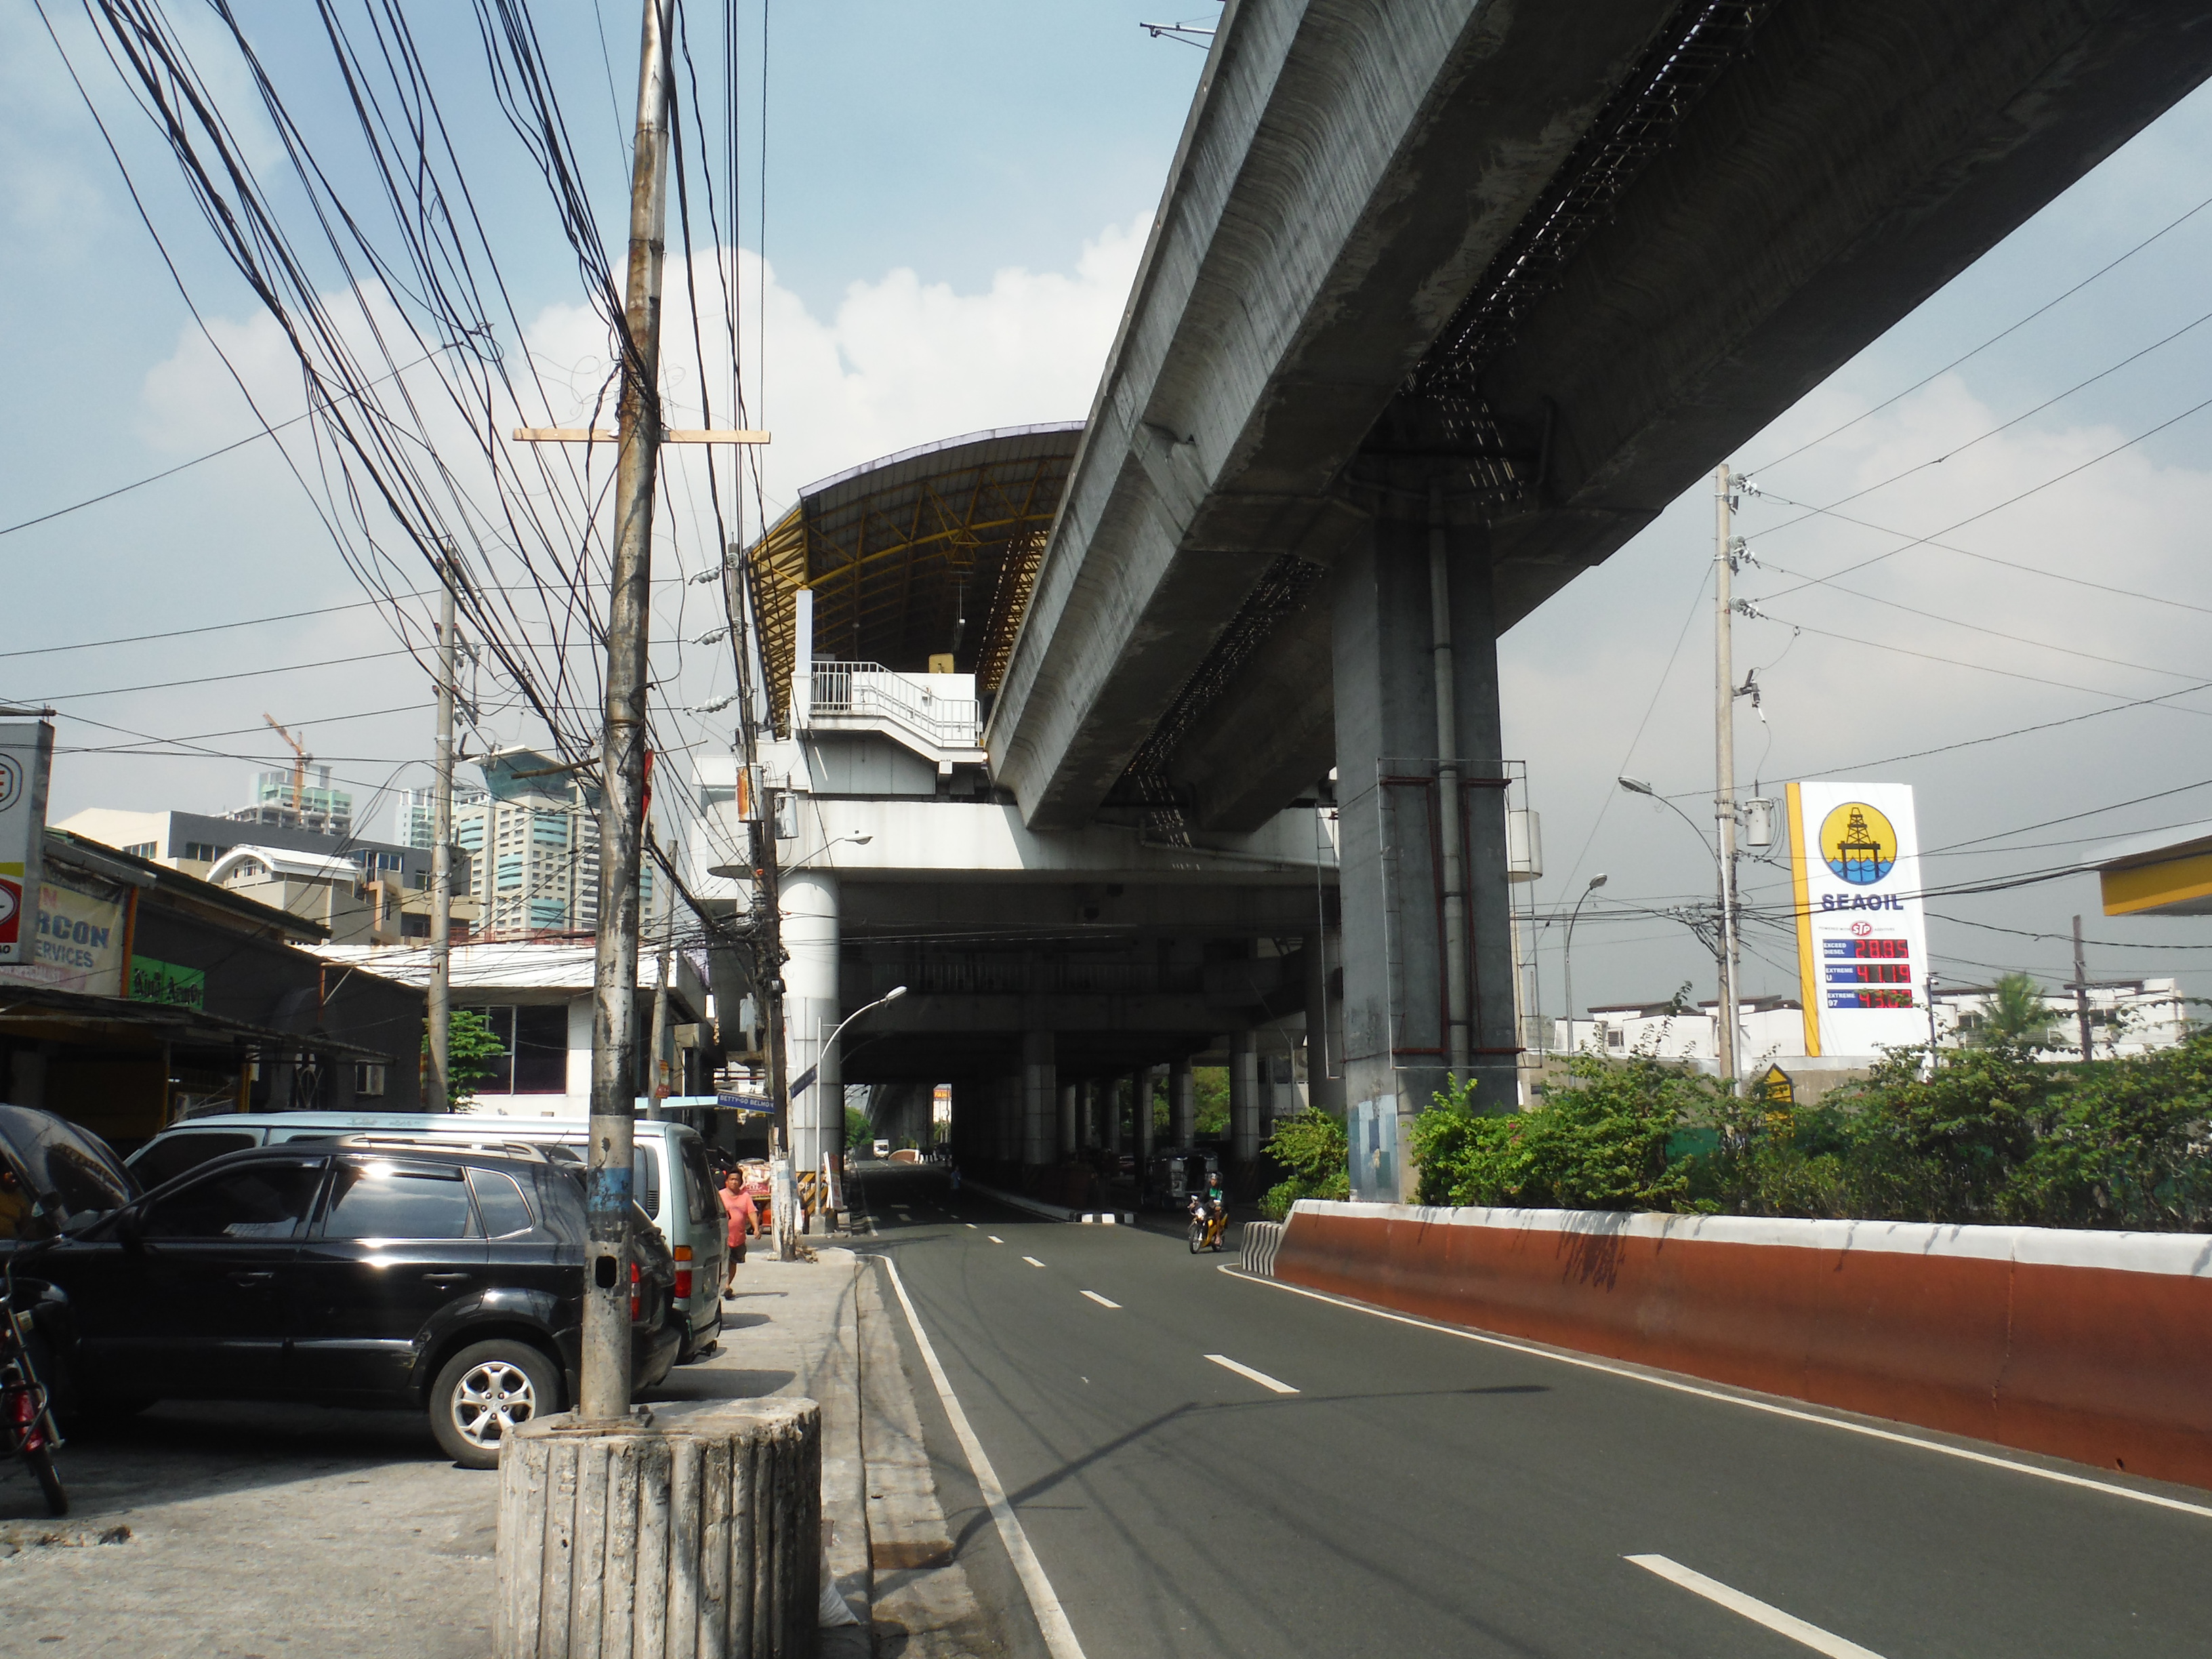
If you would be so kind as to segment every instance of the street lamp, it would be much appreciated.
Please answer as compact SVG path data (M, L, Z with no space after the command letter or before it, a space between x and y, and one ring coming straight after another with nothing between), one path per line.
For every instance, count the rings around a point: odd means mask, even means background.
M842 1197L828 1192L832 1163L828 1152L832 1123L842 1138L843 1118L842 1073L837 1100L831 1104L821 1077L843 1030L864 1016L905 996L908 988L901 984L842 1019L823 1043L809 1074L802 1078L793 1090L794 1094L811 1085L817 1091L817 1121L819 1127L815 1151L818 1162L817 1173L823 1183L824 1198ZM841 1204L831 1202L824 1205L827 1209L842 1208ZM794 1213L787 1206L785 1214Z
M1571 975L1571 941L1574 927L1583 903L1598 889L1605 885L1608 878L1606 873L1600 872L1591 877L1571 911L1565 937L1565 993L1566 1006L1566 1046L1570 1053L1579 1052L1573 1029L1575 1020Z
M849 843L863 847L872 841L872 834L847 834L831 839L803 859L779 866L783 872L796 871L839 844ZM712 877L728 879L749 879L754 874L750 867L732 864L709 866L707 873Z
M1727 863L1695 820L1646 781L1622 776L1616 781L1625 791L1648 798L1667 806L1691 827L1715 861L1719 897L1719 921L1716 953L1718 969L1720 1004L1716 1022L1717 1055L1725 1088L1733 1095L1738 1085L1738 1011L1735 927L1732 873Z

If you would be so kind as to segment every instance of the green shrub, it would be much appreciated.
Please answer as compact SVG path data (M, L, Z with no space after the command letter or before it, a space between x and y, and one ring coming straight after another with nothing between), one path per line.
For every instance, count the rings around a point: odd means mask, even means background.
M1266 1149L1291 1175L1268 1190L1261 1200L1261 1213L1269 1219L1282 1220L1300 1198L1342 1199L1350 1197L1348 1173L1349 1141L1343 1122L1328 1113L1310 1107L1292 1118L1279 1120Z
M1684 1127L1712 1120L1720 1096L1711 1080L1638 1056L1621 1064L1583 1054L1569 1062L1572 1085L1552 1090L1526 1111L1492 1116L1474 1111L1472 1082L1437 1096L1435 1107L1414 1119L1411 1155L1420 1172L1419 1200L1430 1204L1624 1210L1668 1210L1684 1207L1692 1200L1692 1157L1670 1153L1669 1144Z

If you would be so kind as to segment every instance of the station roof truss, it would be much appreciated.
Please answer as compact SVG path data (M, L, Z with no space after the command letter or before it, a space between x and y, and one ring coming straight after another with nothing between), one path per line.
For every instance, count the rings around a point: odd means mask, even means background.
M803 587L814 592L813 652L817 658L872 662L905 672L926 672L934 654L952 654L956 672L975 673L980 691L994 692L1007 665L1083 427L1072 422L994 430L958 437L875 460L801 489L798 503L748 550L772 701L778 720L787 711L794 655L793 598Z

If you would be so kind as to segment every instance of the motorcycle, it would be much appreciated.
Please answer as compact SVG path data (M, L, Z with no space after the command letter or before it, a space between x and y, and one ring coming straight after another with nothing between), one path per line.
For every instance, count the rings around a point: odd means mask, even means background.
M0 1270L0 1431L5 1431L9 1450L23 1458L39 1483L51 1516L67 1516L70 1501L53 1461L53 1452L64 1443L56 1426L51 1395L40 1378L31 1352L31 1316L15 1306L15 1271L18 1252L10 1253Z
M1203 1193L1192 1195L1190 1201L1188 1237L1190 1253L1195 1255L1205 1249L1218 1250L1221 1247L1227 1220L1225 1206L1209 1200Z

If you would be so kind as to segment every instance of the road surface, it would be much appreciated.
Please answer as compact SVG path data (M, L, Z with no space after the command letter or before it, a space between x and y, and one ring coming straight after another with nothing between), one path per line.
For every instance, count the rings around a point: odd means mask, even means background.
M1697 1659L1922 1659L2200 1656L2212 1650L2212 1496L1906 1430L1904 1443L1837 1426L1864 1420L1802 1408L1797 1417L1462 1336L1233 1275L1157 1231L1046 1222L946 1186L935 1172L881 1167L864 1179L877 1251L893 1259L950 1385L1086 1659L1155 1659L1155 1656L1433 1655ZM917 1350L902 1334L963 1559L1005 1607L1030 1605ZM1035 1620L1009 1617L1009 1652L1048 1652ZM1946 1455L1944 1445L1994 1455L1994 1464ZM2117 1488L2041 1479L2039 1468Z

